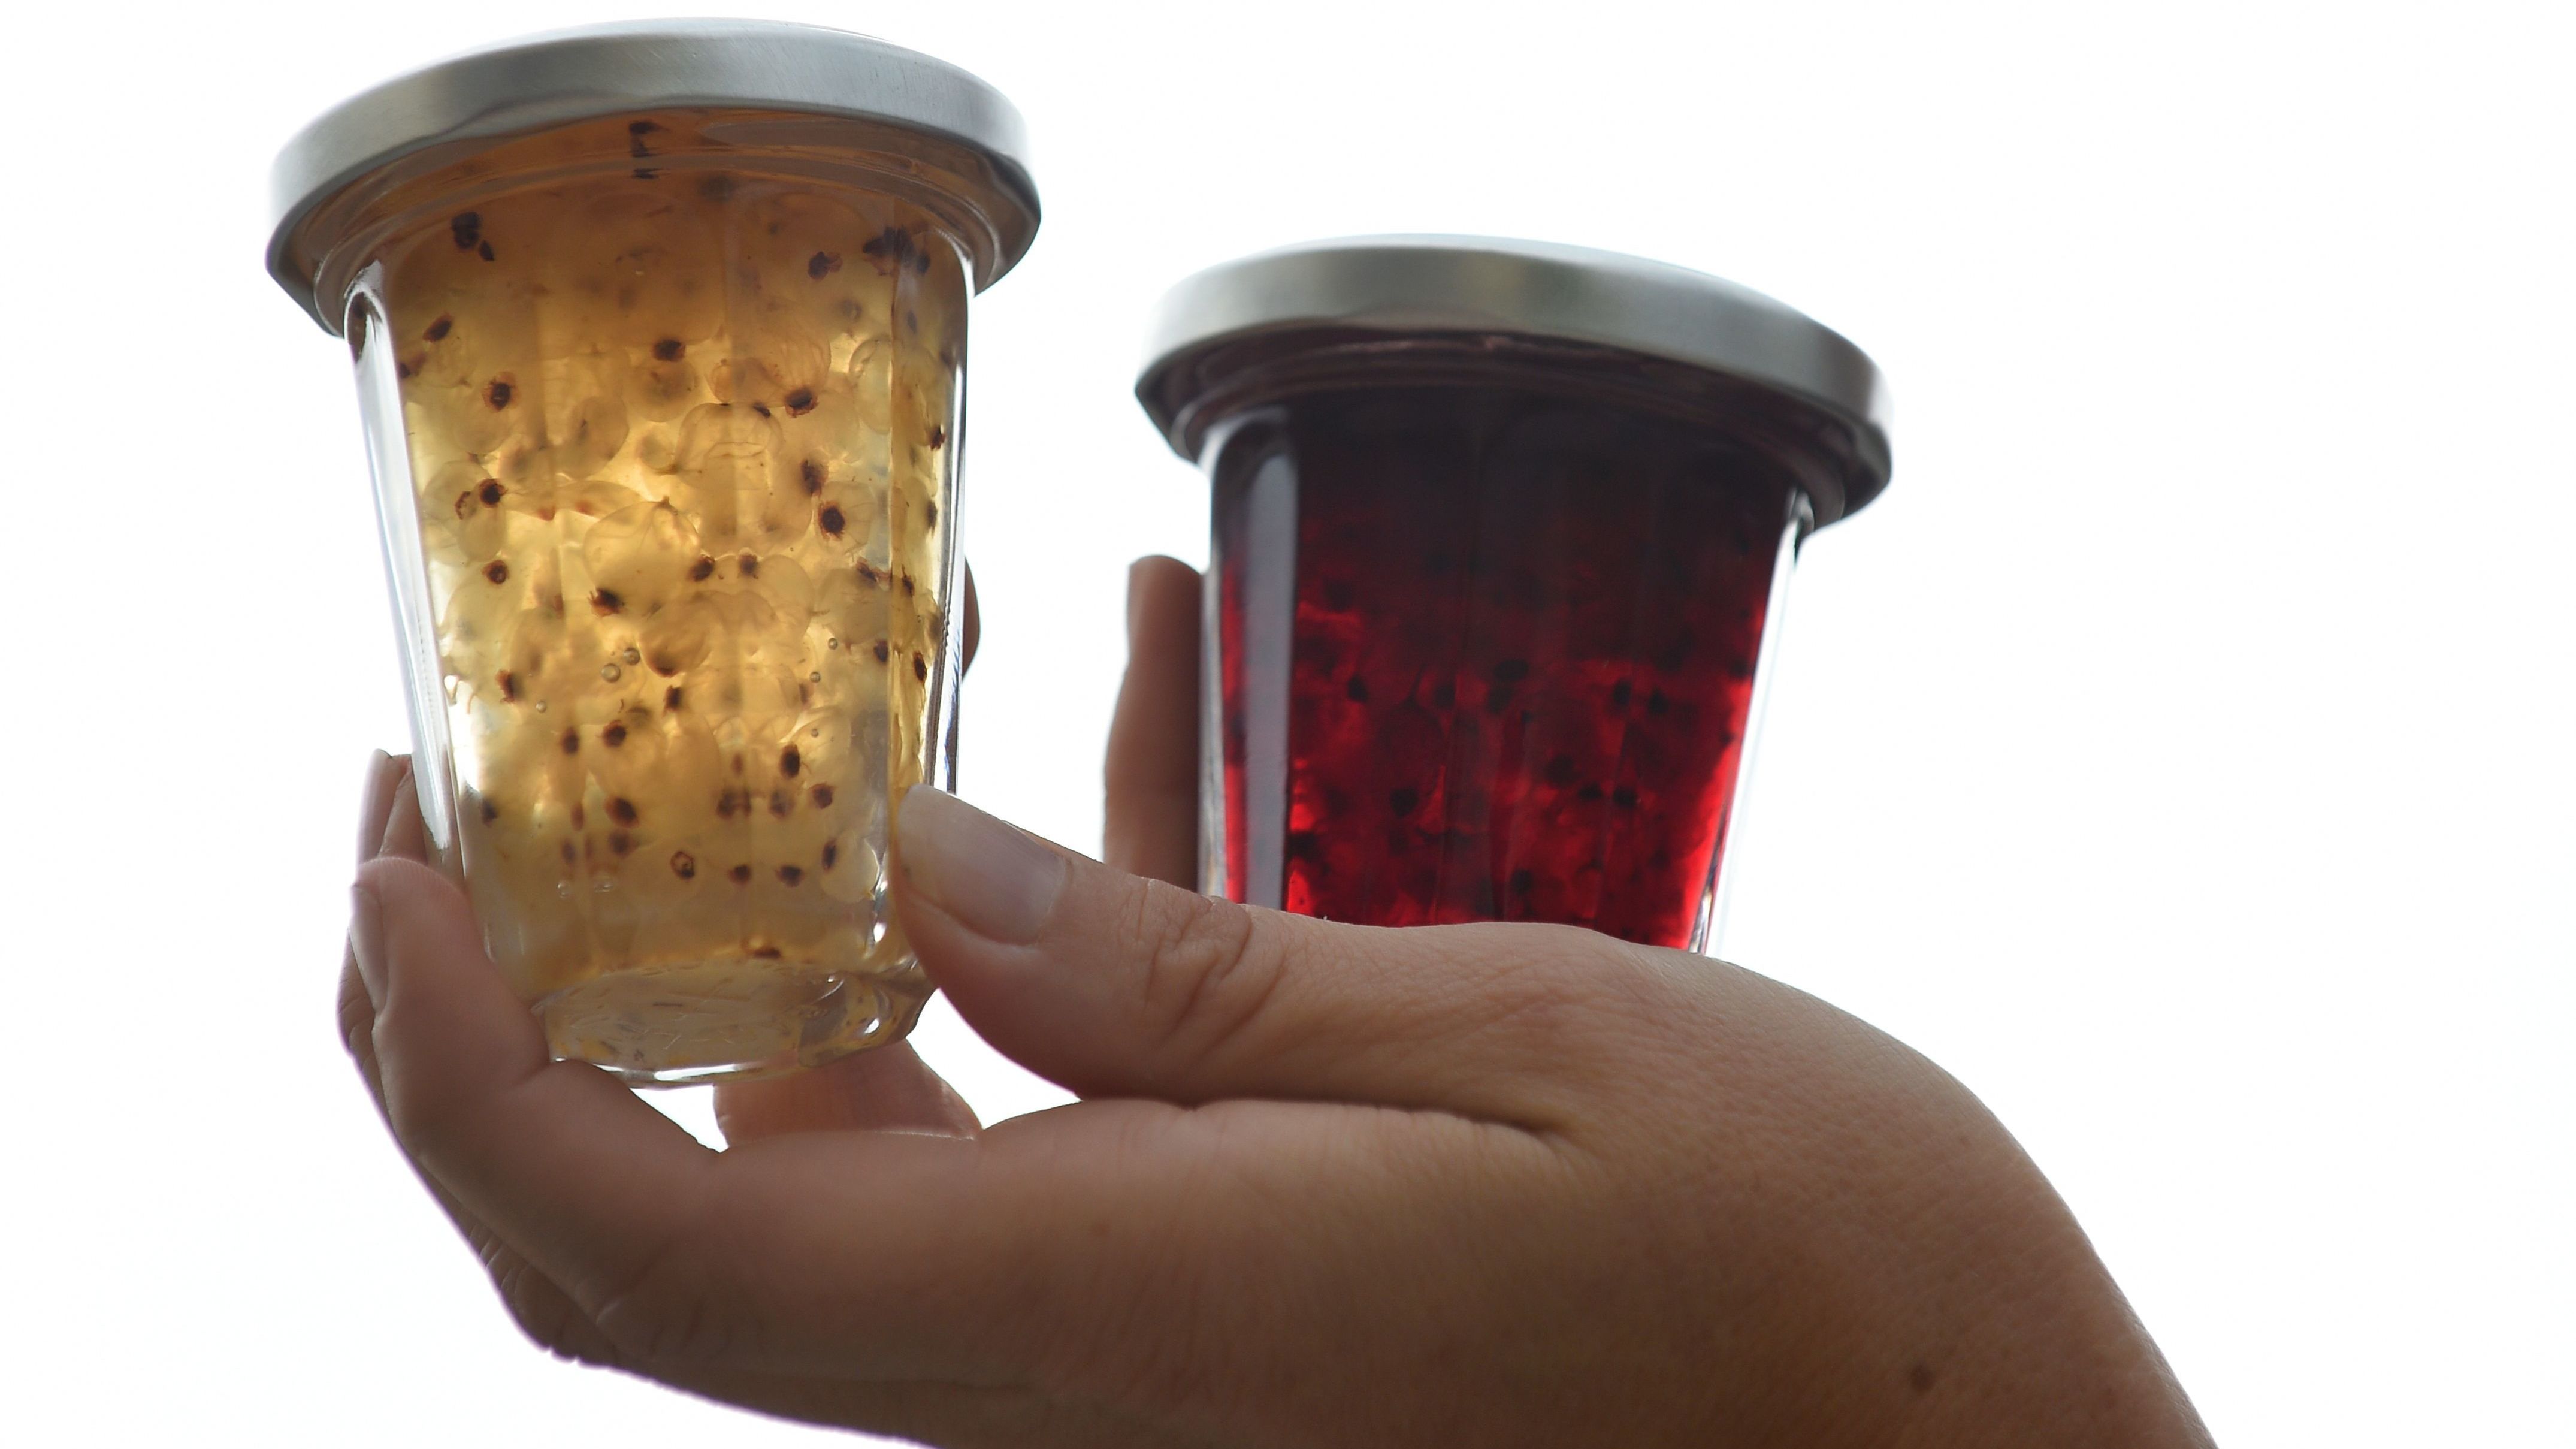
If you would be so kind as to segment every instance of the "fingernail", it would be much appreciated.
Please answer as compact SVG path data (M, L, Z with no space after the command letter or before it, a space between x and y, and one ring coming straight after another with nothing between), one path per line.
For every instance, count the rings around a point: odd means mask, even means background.
M384 996L381 910L374 892L362 882L352 885L350 939L360 976L372 1003L381 1008Z
M914 889L971 931L1002 944L1026 944L1036 939L1049 916L1065 880L1065 860L1049 845L933 787L915 786L903 797L896 825L897 860Z
M1127 585L1126 628L1128 642L1132 650L1139 620L1141 597L1139 583L1145 559L1140 558L1131 563Z

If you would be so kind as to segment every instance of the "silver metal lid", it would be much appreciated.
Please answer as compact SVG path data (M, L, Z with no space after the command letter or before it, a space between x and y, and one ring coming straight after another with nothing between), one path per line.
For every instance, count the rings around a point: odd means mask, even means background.
M290 140L273 165L269 270L282 287L329 329L315 302L314 279L294 265L292 243L304 218L346 187L409 155L457 141L502 137L646 109L745 108L876 121L953 140L981 156L999 177L1004 194L987 200L1004 213L997 250L978 285L990 285L1024 254L1037 228L1039 209L1022 117L1006 97L979 78L946 62L869 37L814 26L743 20L622 22L557 31L502 42L449 58L375 86L318 117Z
M1167 292L1154 319L1136 393L1153 420L1183 456L1190 456L1201 421L1188 418L1188 364L1212 349L1261 334L1337 328L1402 333L1497 333L1604 347L1706 370L1800 398L1850 426L1861 473L1836 515L1850 512L1883 488L1892 469L1887 386L1872 359L1840 334L1768 296L1703 273L1621 254L1544 242L1431 235L1364 237L1300 244L1225 263L1187 278Z

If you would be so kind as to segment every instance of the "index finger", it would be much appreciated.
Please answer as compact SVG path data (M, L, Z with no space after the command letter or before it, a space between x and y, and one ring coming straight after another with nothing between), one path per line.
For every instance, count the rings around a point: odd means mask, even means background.
M360 868L355 893L354 952L375 1008L371 1034L388 1122L407 1153L470 1211L523 1253L593 1316L702 1210L712 1189L713 1154L610 1077L586 1066L552 1061L540 1025L490 965L461 892L420 861L384 856Z
M710 1362L830 1373L848 1380L958 1380L967 1345L986 1336L988 1313L954 1291L953 1254L896 1253L895 1242L943 1219L939 1204L971 1198L976 1146L969 1140L910 1132L805 1133L718 1155L606 1074L584 1064L551 1060L541 1027L489 961L462 892L422 862L386 857L361 868L357 891L356 952L375 1011L371 1034L388 1123L409 1157L463 1208L558 1287L625 1359L641 1364ZM829 1351L817 1360L812 1322L827 1309L837 1320Z

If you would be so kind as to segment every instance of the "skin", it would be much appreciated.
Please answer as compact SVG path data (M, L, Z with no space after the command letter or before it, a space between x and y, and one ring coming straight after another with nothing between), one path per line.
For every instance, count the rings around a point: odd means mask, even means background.
M1000 1051L1079 1094L1079 1103L986 1127L902 1045L798 1076L719 1089L726 1152L709 1151L598 1070L548 1061L539 1027L488 962L463 895L425 863L405 764L380 758L369 782L340 1020L396 1140L480 1256L517 1323L546 1349L766 1413L958 1446L2208 1445L2207 1433L2063 1204L2001 1125L1960 1085L1907 1047L1815 999L1738 967L1568 929L1514 924L1374 930L1238 907L1194 894L1198 576L1170 559L1145 559L1131 575L1131 659L1109 745L1105 865L1039 841L932 790L901 806L893 888L922 962L963 1015Z

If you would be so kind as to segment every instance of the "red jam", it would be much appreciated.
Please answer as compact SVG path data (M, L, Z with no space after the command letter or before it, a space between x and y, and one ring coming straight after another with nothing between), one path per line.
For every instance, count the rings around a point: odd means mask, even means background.
M1703 920L1732 803L1775 566L1798 493L1788 471L1706 427L1621 405L1504 386L1456 385L1344 389L1298 397L1225 435L1215 457L1216 617L1223 714L1225 893L1331 919L1385 926L1497 920L1562 922L1657 946L1690 947Z

